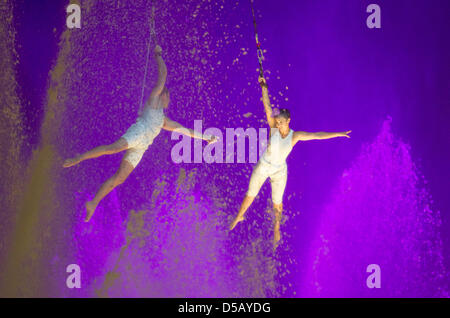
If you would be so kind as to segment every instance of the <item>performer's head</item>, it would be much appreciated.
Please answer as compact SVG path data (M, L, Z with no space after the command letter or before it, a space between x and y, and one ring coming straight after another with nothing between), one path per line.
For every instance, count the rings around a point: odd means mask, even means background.
M170 95L169 91L165 85L160 95L161 107L164 108L168 108L168 106L170 102Z
M272 113L272 117L274 117L275 121L276 128L281 129L289 128L290 118L290 113L288 109L282 108L280 109L274 109Z

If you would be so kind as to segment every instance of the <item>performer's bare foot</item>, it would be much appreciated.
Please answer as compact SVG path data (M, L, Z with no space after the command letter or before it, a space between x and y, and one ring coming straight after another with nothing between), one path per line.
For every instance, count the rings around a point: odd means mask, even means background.
M89 222L89 221L94 213L97 206L93 201L87 201L85 205L87 213L86 214L86 218L85 216L84 222Z
M238 215L233 221L230 226L230 231L234 229L237 224L242 221L246 219L242 216L240 216Z
M79 155L75 156L77 157L66 159L63 164L63 167L66 168L73 166L77 164L81 161Z

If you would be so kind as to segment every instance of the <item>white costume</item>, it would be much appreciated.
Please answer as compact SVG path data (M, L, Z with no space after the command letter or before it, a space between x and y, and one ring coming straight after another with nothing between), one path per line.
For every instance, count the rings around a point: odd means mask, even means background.
M126 160L135 168L142 158L143 154L152 143L154 139L160 132L164 122L164 115L163 108L150 108L148 105L144 110L141 116L138 117L136 123L129 127L125 134L122 136L127 142L129 146L124 158Z
M249 196L256 197L261 187L269 176L272 189L272 202L275 204L281 204L287 180L287 168L286 159L293 147L292 142L293 130L291 129L286 137L282 138L278 128L272 128L272 133L267 148L253 170L251 177L247 194Z

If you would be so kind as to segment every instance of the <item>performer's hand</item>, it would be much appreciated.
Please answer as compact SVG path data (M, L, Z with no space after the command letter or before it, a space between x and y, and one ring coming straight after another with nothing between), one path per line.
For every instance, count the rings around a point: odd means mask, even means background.
M155 54L161 54L162 52L162 48L158 45L156 45L154 51Z
M345 137L349 138L351 137L347 134L351 133L351 130L344 132L341 133L342 138L343 137Z
M267 86L267 84L265 78L261 76L259 76L258 81L261 86Z
M219 139L219 138L215 136L211 136L211 137L208 142L208 144L214 143L218 141Z

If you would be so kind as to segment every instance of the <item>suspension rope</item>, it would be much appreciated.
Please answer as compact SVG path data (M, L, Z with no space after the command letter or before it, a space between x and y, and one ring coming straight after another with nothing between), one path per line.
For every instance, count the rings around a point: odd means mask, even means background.
M138 111L138 115L140 115L141 114L144 96L145 82L147 75L148 66L149 60L152 37L156 44L158 43L157 40L155 28L155 7L152 2L152 12L150 24L150 37L148 41L147 50L146 63L143 81L141 95L139 110Z
M151 36L155 42L157 45L158 43L156 31L155 24L155 7L156 6L152 5L152 13L151 17L150 32Z
M260 67L260 75L262 78L263 74L263 67L262 63L264 58L263 51L261 47L261 43L259 41L257 29L256 18L253 5L253 0L250 0L251 8L253 19L254 31L256 44L257 50L257 55Z
M253 0L250 0L251 8L252 12L254 29L256 45L257 47L257 54L260 67L259 69L260 71L260 77L264 77L263 72L263 65L262 63L264 58L263 51L261 47L261 43L259 41L257 29L257 25L256 20L253 3ZM280 111L277 107L272 107L272 115L275 116L279 115ZM263 84L266 86L267 88L267 84Z

